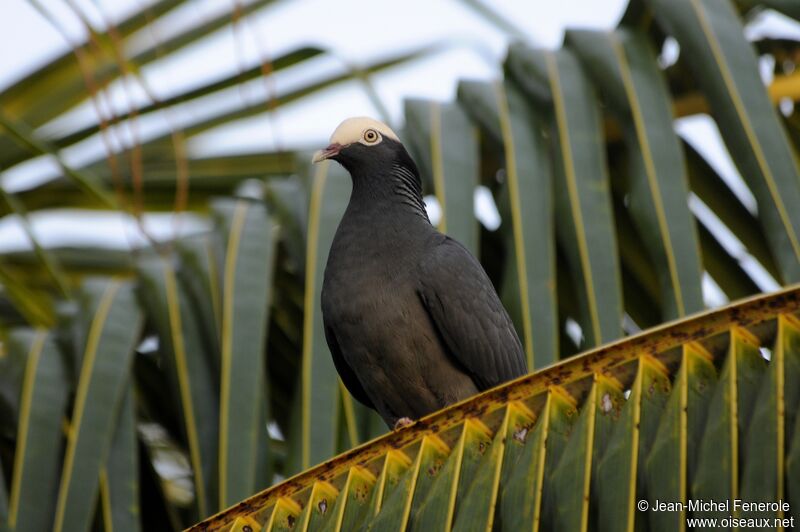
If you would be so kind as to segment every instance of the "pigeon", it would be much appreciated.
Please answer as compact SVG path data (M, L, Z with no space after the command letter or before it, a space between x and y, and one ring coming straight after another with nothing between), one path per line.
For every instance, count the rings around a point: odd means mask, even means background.
M326 338L336 369L347 389L356 400L377 411L389 427L398 429L429 413L527 373L526 361L518 335L492 284L478 260L459 242L439 232L430 222L423 199L421 179L415 163L395 133L387 125L365 116L345 119L334 131L327 147L314 153L313 163L329 160L338 162L349 172L352 182L351 198L333 239L325 269L321 297L321 306Z

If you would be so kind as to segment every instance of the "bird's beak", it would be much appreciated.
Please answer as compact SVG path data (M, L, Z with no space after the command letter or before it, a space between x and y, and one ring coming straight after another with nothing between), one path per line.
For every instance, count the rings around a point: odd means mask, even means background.
M323 150L319 150L315 152L312 158L312 163L317 163L327 159L329 159L339 154L342 147L339 143L332 143Z

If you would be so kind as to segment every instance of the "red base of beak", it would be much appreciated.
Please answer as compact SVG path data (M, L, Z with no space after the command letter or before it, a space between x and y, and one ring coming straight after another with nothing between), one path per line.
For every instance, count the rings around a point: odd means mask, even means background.
M324 149L319 151L315 152L312 159L312 163L317 163L327 159L329 159L339 154L342 147L339 143L332 143Z

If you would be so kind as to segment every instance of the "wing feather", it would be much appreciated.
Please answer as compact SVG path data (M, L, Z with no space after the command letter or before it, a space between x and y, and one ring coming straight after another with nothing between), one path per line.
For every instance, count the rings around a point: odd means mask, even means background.
M479 389L486 389L527 373L527 365L521 344L513 325L492 284L479 262L459 242L446 238L435 247L420 264L420 285L418 293L426 309L453 357L469 372Z

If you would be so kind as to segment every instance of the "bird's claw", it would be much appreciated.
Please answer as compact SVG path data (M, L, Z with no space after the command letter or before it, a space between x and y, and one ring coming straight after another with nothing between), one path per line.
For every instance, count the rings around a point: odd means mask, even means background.
M412 424L414 421L408 417L402 417L398 419L397 420L394 425L394 430L398 430L402 428Z

